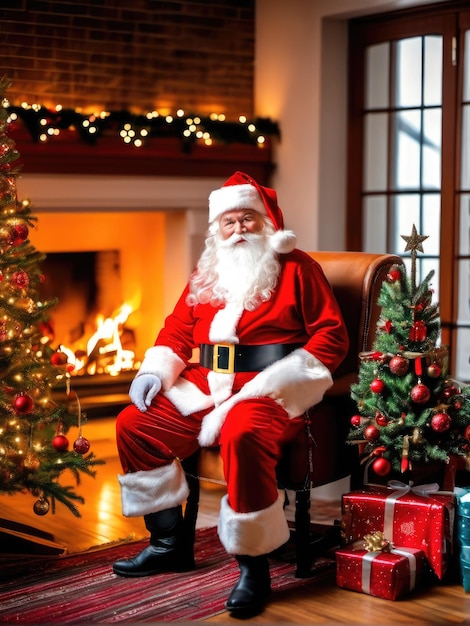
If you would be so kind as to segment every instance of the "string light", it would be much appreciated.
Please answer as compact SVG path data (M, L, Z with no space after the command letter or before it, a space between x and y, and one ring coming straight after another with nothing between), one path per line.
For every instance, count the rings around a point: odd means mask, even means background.
M79 108L73 109L64 109L60 103L50 109L37 103L29 104L23 101L18 107L4 100L3 105L7 111L9 123L14 127L22 122L28 130L34 141L44 143L53 139L66 131L77 135L80 139L94 146L102 135L109 137L114 133L126 144L141 147L149 140L160 137L181 139L185 151L196 141L208 146L218 142L226 144L241 143L249 144L263 148L270 137L278 138L280 134L278 125L269 119L261 118L249 121L246 115L242 114L234 121L227 121L224 113L212 112L207 116L192 114L188 116L184 108L178 108L174 114L168 111L164 113L155 109L146 113L136 114L125 111L104 111L85 113Z

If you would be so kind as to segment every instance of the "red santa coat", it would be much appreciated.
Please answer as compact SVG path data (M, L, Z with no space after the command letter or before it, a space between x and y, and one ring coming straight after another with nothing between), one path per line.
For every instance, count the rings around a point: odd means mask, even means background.
M281 268L277 286L270 300L253 311L244 310L242 306L230 303L217 309L209 304L190 306L186 304L188 286L183 292L172 314L168 316L154 346L148 349L138 374L153 373L161 379L163 392L175 405L183 415L214 407L204 418L199 437L200 445L210 445L215 442L228 411L240 400L257 397L271 397L284 407L289 417L296 417L319 402L332 383L332 374L346 356L349 344L347 333L339 307L320 265L307 254L297 249L279 256ZM260 345L281 343L298 344L302 347L257 373L216 373L189 361L200 344L229 343L244 345Z

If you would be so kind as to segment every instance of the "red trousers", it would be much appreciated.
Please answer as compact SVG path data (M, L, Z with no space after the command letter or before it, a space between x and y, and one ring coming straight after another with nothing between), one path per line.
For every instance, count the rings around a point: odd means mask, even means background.
M284 409L271 398L257 398L239 402L229 411L220 433L220 446L229 503L234 512L245 513L262 510L272 505L278 498L278 489L276 475L276 466L280 455L282 443L292 437L302 425L302 418L289 419ZM168 464L176 458L183 460L195 452L199 447L197 438L202 420L207 410L183 417L171 402L162 394L158 394L146 412L142 412L133 405L129 405L118 415L116 429L118 451L124 473L153 470Z

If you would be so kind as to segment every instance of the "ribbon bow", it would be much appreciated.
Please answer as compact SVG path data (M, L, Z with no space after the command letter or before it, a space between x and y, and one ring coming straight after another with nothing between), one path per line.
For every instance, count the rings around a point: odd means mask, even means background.
M389 540L385 538L384 533L380 531L375 531L371 533L364 536L364 549L370 552L390 552L393 546L393 544Z
M435 483L430 483L426 484L418 485L412 487L406 484L401 481L395 480L391 480L387 482L387 487L394 490L402 492L401 496L410 491L416 495L425 496L425 497L432 493L439 492L439 484Z

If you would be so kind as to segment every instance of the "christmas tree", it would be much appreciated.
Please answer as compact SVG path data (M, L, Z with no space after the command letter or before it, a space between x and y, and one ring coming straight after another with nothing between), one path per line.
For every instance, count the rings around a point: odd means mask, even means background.
M0 109L0 493L12 495L22 492L30 492L35 499L33 510L38 515L45 515L51 509L54 513L56 501L65 504L75 516L80 516L76 503L84 503L84 499L76 494L73 487L61 485L59 479L66 470L70 470L78 486L81 473L95 476L94 466L100 463L89 450L91 444L80 432L85 416L81 415L79 400L71 389L67 359L52 347L48 315L56 300L44 301L40 298L40 285L45 279L39 266L46 256L37 251L29 241L29 233L37 220L31 213L30 203L26 200L20 202L17 198L16 183L18 171L14 164L19 156L14 143L7 135L9 121L5 106ZM78 435L71 450L67 434L72 425L78 426ZM5 77L0 82L0 98L3 105L9 84Z
M351 386L351 396L358 408L358 414L351 418L352 425L347 438L349 443L361 445L362 459L375 474L382 477L394 472L408 477L413 469L413 465L434 462L448 463L453 455L464 457L467 464L470 459L470 388L451 378L448 369L448 350L446 346L438 346L440 331L439 307L432 300L431 280L435 271L430 272L420 283L416 284L416 251L423 252L422 242L428 237L418 235L414 224L410 237L401 236L407 243L405 251L411 251L411 277L407 272L405 265L394 265L382 285L378 301L381 310L372 351L360 354L359 378L357 383Z

